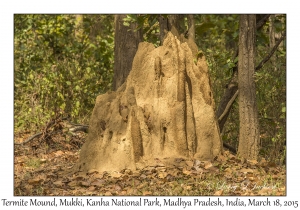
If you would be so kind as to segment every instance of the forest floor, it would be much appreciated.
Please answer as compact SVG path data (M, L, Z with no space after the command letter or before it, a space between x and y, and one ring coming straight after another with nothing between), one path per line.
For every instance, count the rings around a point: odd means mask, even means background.
M143 196L159 196L166 195L170 196L231 195L269 195L282 196L286 195L286 170L285 166L278 166L273 163L268 162L262 158L258 161L249 161L240 159L234 155L227 151L217 157L212 162L208 161L190 160L180 158L173 160L177 163L172 167L164 165L163 162L157 159L157 165L149 166L145 168L134 171L127 169L116 172L105 172L89 171L88 173L78 172L72 174L68 173L78 160L80 149L87 135L80 133L75 135L59 133L55 135L47 142L41 141L37 138L23 145L15 145L14 152L14 196L80 196L85 195L106 196L121 195L128 196L132 195ZM27 139L31 135L28 133L15 135L15 142L21 142Z

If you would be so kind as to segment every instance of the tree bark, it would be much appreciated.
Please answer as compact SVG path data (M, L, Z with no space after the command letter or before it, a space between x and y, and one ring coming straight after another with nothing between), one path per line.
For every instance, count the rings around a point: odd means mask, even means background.
M129 27L124 25L122 20L127 16L122 14L123 15L115 15L115 48L114 52L115 54L114 69L113 90L117 90L125 81L132 67L132 62L138 48L138 44L142 41L142 36L141 31L135 31L137 26L135 23L131 23Z
M172 26L174 26L178 32L178 36L179 35L182 33L184 33L184 28L183 30L182 26L184 22L184 16L186 15L182 15L176 14L178 15L173 14L175 15L169 15L168 21L169 20L170 29L172 30Z
M269 36L270 44L269 42L270 52L275 45L276 45L275 34L275 29L274 25L275 15L271 15L269 18L270 22L269 27ZM276 55L270 59L271 64L274 66L274 72L278 71L277 70L276 63Z
M238 77L239 99L239 112L240 126L239 141L238 154L242 157L249 159L257 159L258 152L259 134L258 115L256 101L256 95L254 78L255 66L255 49L256 15L240 15L239 42L239 52Z
M237 71L234 71L234 74L230 82L227 86L227 87L218 107L218 109L216 113L216 115L218 119L223 115L225 115L219 121L219 125L220 133L222 133L222 131L229 115L232 105L227 111L227 113L225 110L229 102L235 94L238 89L238 82L237 75Z
M224 94L221 100L216 114L219 119L220 117L220 116L224 114L224 116L219 122L220 133L223 129L229 115L231 108L231 106L225 113L225 110L229 101L230 101L235 94L238 89L237 83L238 84L237 78L238 66L238 62L236 62L236 66L233 69L233 73L232 78L227 86ZM270 16L270 15L266 14L268 15L256 15L256 30L260 30L267 21ZM239 53L239 49L237 49L235 53L234 58L238 57ZM261 68L260 64L256 69Z
M193 15L189 14L188 16L187 14L188 24L188 39L190 39L194 41L195 39L195 24Z
M165 16L160 15L159 19L160 35L160 45L163 45L164 38L165 38L167 30L168 31L170 31L170 29L168 25L168 18L164 17Z

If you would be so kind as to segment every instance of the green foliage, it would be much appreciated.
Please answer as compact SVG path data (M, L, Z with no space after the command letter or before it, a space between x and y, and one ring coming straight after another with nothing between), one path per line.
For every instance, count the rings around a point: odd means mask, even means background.
M126 18L122 19L124 20L124 23L122 23L126 26L130 26L128 25L134 23L136 24L136 29L134 30L142 30L143 34L143 40L152 43L157 47L160 43L159 36L159 24L158 19L160 15L146 15L148 14L142 15L137 15L133 14L135 15L127 15ZM165 17L167 17L167 15L162 15Z
M14 75L15 73L14 86L15 130L19 130L27 128L37 129L47 121L54 115L59 113L70 116L75 119L83 118L89 114L93 107L96 96L110 89L112 81L113 49L114 43L113 34L112 17L106 16L83 16L82 23L77 21L74 15L15 15L14 21L15 25L14 50L14 58L15 62ZM103 30L102 34L91 30L93 24L101 25Z
M260 70L255 73L257 100L258 107L261 138L261 154L271 160L282 162L285 158L286 126L286 121L285 117L286 111L286 56L285 41L283 41L272 58L276 60L269 60ZM194 15L196 26L196 43L206 56L215 100L217 107L224 93L225 88L232 76L232 69L238 61L234 56L238 47L239 15ZM238 103L234 103L223 131L223 140L234 146L238 145L239 126L238 111ZM264 59L271 50L269 44L270 40L269 35L269 20L262 29L257 32L256 53L256 60L257 66L260 61ZM286 23L285 15L276 15L274 21L275 32L279 34L286 29Z
M231 78L232 74L232 69L237 61L234 57L238 41L238 31L239 15L194 15L195 21L196 38L196 43L203 52L206 57L210 72L211 81L216 104L220 104L219 103L224 92L224 88Z
M206 57L209 68L209 70L213 93L217 108L225 91L226 86L232 78L232 69L237 61L237 58L234 57L238 46L239 19L239 15L195 15L196 22L196 42L198 46L204 53ZM238 107L235 102L232 107L223 132L223 141L233 146L237 146L238 144L239 124Z
M259 120L261 131L261 154L267 157L271 160L281 163L285 161L286 129L286 116L285 118L286 110L286 55L285 40L279 46L277 50L268 62L260 70L255 73L257 93L257 97L259 116ZM269 31L270 22L267 23L258 34L257 37L264 36L267 38L258 39L257 44L257 64L271 51ZM274 22L274 30L278 37L286 29L285 22L285 15L275 15Z

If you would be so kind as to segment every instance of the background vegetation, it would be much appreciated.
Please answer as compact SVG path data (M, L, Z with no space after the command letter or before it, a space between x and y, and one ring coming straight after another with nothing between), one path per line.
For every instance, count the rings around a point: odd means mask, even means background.
M96 96L110 90L112 85L114 56L114 15L15 15L14 20L15 27L14 36L14 118L15 133L27 132L36 133L50 119L56 115L70 116L73 122L87 123L94 105ZM261 137L261 154L269 160L281 163L285 162L286 128L286 48L284 40L270 60L255 74ZM196 31L196 43L201 51L205 54L209 66L212 86L217 107L232 74L232 68L236 61L235 57L238 41L239 15L194 15ZM276 15L265 24L261 30L257 32L257 53L256 60L257 64L264 58L272 48L272 41L286 29L285 15ZM157 19L158 15L128 15L125 24L132 22L138 22L138 29L142 28L144 40L159 46L159 25ZM238 144L238 104L235 103L222 133L223 140L234 146ZM273 28L275 36L270 35ZM180 26L187 29L187 24Z
M75 15L15 15L14 61L15 59L14 102L15 131L18 132L29 129L33 132L38 129L47 121L56 114L70 115L74 121L88 121L90 111L91 112L97 95L105 92L110 89L112 80L114 36L113 31L113 17L104 15L84 15L82 21L78 21Z

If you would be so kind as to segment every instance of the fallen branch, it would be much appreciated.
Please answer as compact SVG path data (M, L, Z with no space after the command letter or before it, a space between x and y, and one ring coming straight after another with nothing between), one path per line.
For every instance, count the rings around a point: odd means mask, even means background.
M16 145L23 145L33 140L34 139L42 136L42 139L44 139L52 135L62 131L62 129L55 129L49 132L48 129L53 126L54 126L58 123L64 120L67 120L67 118L64 118L60 119L56 118L55 120L51 120L45 127L45 129L41 132L37 133L30 137L26 140L20 143L13 143ZM69 127L69 131L73 133L74 132L82 131L83 132L88 133L88 130L89 126L87 125L77 124L67 121L70 125Z
M89 126L87 125L79 125L81 126L78 126L68 129L72 132L76 132L81 131L87 133L88 133L88 130Z
M23 145L33 140L34 139L43 135L46 136L46 134L49 138L49 136L57 133L61 131L62 130L55 130L54 132L54 130L48 133L42 132L40 132L38 133L33 135L33 136L30 137L26 140L20 143L16 143L16 142L13 144L18 145Z
M21 145L25 144L34 139L42 135L43 133L44 132L40 132L30 137L26 140L20 143L16 143L16 142L13 144L17 145Z

